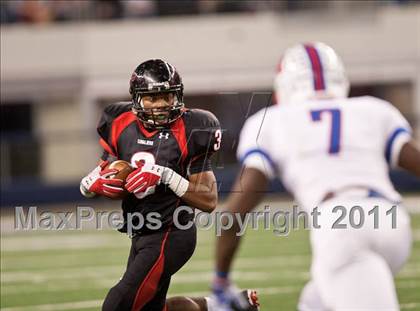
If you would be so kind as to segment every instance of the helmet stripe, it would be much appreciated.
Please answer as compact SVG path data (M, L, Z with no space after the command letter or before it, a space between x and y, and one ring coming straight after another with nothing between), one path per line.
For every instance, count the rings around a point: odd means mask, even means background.
M325 90L325 86L323 69L319 54L317 50L313 45L305 44L304 46L310 60L313 73L314 90Z
M173 68L172 65L168 64L170 63L164 62L165 65L168 72L169 77L171 77L168 79L171 79L173 75L173 70L170 70Z

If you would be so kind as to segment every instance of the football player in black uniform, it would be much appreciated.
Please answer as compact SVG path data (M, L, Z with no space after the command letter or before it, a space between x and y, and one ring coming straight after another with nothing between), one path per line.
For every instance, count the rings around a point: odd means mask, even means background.
M220 148L222 133L217 118L208 111L196 109L185 109L183 102L183 85L179 74L173 66L163 60L155 59L140 64L133 73L130 82L130 91L132 102L112 104L106 107L97 128L104 151L99 166L81 181L81 193L90 198L97 194L112 198L118 197L125 191L130 192L122 201L124 225L120 231L138 227L140 219L132 217L137 212L146 220L141 228L131 232L132 243L126 271L120 281L109 292L103 304L102 310L171 310L212 310L209 298L197 298L177 297L165 299L171 278L192 256L196 243L196 227L190 225L188 229L182 229L174 224L174 214L179 225L188 225L195 215L185 210L178 214L177 207L187 205L210 213L216 207L217 201L216 180L211 167L210 156ZM117 172L113 169L106 169L107 164L118 159L125 160L136 168L124 182L111 176ZM156 226L155 218L160 220L160 225ZM155 212L153 220L147 216Z

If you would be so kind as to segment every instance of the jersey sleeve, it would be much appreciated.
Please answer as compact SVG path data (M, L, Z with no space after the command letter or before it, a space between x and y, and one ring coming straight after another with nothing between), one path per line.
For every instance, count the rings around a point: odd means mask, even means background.
M237 150L237 157L243 167L255 168L260 171L269 179L274 179L278 173L278 168L274 161L270 151L270 134L267 123L265 120L265 114L263 110L248 118L243 127L240 134L240 138Z
M412 137L412 130L408 122L401 113L398 109L389 103L386 103L385 115L383 123L384 128L385 150L385 157L387 161L391 167L397 167L400 152L404 144L408 142Z
M115 119L122 113L129 110L128 104L124 103L114 103L105 107L97 126L97 132L99 135L99 142L103 149L103 153L101 157L104 161L117 158L117 152L114 147L112 141L112 126Z
M222 131L218 119L209 111L194 109L191 114L189 130L189 139L188 139L190 163L189 164L189 175L211 170L211 156L220 149L222 136Z

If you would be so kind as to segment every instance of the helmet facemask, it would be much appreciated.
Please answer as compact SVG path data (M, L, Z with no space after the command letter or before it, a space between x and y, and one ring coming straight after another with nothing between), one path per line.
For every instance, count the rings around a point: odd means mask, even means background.
M139 92L134 94L133 99L133 111L142 123L144 123L146 127L157 129L167 128L171 123L178 119L182 115L184 108L184 104L181 99L179 95L178 91L171 91L164 92ZM153 97L165 94L173 94L173 97L169 97L171 100L164 100L169 103L167 106L157 107L145 107L144 98L149 96ZM156 101L153 98L152 101Z

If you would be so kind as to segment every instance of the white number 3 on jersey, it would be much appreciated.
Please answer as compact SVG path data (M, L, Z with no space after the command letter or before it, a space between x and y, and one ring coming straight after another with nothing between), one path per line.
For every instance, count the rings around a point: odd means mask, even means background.
M215 132L215 137L216 143L214 145L214 151L216 151L220 149L221 143L222 133L220 129L217 129Z

